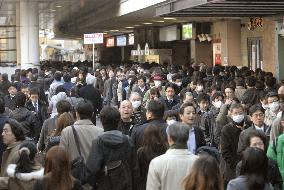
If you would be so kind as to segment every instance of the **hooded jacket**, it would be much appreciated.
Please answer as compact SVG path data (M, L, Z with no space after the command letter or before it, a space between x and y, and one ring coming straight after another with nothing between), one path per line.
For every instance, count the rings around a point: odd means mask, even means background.
M136 153L132 144L128 137L118 130L106 131L95 140L93 142L90 154L86 163L88 170L89 175L88 179L89 183L93 186L100 180L105 177L102 170L106 164L115 161L121 160L127 163L131 172L132 177L132 181L138 178L133 176L138 173L137 168Z
M33 189L34 183L35 185L36 180L43 178L44 174L44 168L43 168L40 166L34 166L34 171L29 173L18 173L15 175L16 168L16 164L10 164L7 169L7 173L9 177L8 189L19 190L28 190Z

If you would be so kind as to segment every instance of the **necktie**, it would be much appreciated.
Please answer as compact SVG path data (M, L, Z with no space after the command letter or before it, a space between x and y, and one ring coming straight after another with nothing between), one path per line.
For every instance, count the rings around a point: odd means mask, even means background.
M34 103L35 112L39 112L38 111L37 103Z

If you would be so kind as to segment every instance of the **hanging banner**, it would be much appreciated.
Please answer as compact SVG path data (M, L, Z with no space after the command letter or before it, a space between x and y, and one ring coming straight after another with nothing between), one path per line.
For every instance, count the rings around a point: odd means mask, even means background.
M104 42L104 38L102 37L104 37L103 33L94 33L92 34L84 34L84 44L102 44Z
M214 57L213 61L213 65L220 65L222 64L221 51L221 42L219 43L213 43L213 59Z

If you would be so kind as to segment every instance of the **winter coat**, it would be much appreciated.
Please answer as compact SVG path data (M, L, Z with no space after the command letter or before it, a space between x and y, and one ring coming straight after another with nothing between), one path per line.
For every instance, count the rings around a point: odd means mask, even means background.
M103 181L106 177L102 171L106 164L115 161L121 160L127 163L128 168L132 176L130 180L132 184L136 184L138 172L138 168L136 158L136 152L129 138L116 129L111 131L107 131L100 135L97 139L93 141L91 150L86 164L88 171L89 175L88 180L89 184L95 187L98 181Z
M139 126L135 126L132 131L131 135L131 139L135 147L136 152L141 146L142 146L144 137L144 132L148 125L153 125L160 128L162 135L166 142L167 142L167 138L166 129L168 125L167 124L167 123L162 120L158 119L153 119L144 124Z
M284 180L284 133L277 138L278 139L269 144L269 146L267 152L267 156L272 159L276 161L277 161L278 166L281 174L282 176L283 182ZM282 186L284 187L284 183Z
M0 133L2 134L5 123L8 119L8 116L5 114L0 114ZM5 150L7 146L3 143L3 139L1 137L0 140L0 164L1 162L3 153Z
M80 97L81 97L88 100L92 102L94 109L94 114L95 114L99 113L102 108L102 99L100 91L98 89L93 87L93 85L86 85L86 86L81 88L80 91Z
M34 171L29 173L17 173L15 177L16 164L10 164L7 169L7 173L9 177L8 188L10 190L29 190L33 189L34 183L35 185L36 180L43 178L44 174L44 168L43 168L40 166L34 166Z
M33 112L24 107L18 107L20 108L16 108L15 110L11 112L9 116L14 119L21 123L24 130L26 136L36 140L38 140L38 139L40 135L41 127L42 127L39 119L37 118L36 113Z
M53 117L55 118L50 118L44 121L41 131L40 136L38 143L38 147L39 151L44 151L46 147L47 143L47 140L50 135L51 135L52 131L54 131L55 128L56 130L56 126L57 116Z
M55 117L53 116L57 115L57 110L56 106L57 102L61 101L62 100L66 100L67 96L65 92L60 92L56 95L52 96L52 97L49 103L48 111L51 112L51 117Z

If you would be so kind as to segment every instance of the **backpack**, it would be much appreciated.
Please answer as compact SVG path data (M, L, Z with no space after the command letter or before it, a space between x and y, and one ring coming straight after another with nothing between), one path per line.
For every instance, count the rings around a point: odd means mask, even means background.
M124 159L113 161L106 162L101 173L101 175L98 179L95 190L132 190L132 179L131 170L129 165L126 159L122 158ZM129 142L128 138L125 134L123 139L127 139L127 149L129 149Z
M80 148L79 143L78 135L73 125L71 126L72 128L74 137L77 149L79 153L79 156L72 161L71 164L71 172L73 176L81 182L81 184L85 184L86 183L87 175L87 168L83 157L82 157Z

